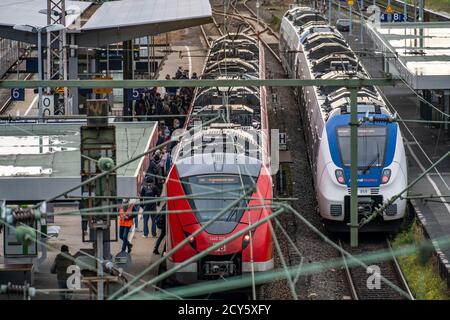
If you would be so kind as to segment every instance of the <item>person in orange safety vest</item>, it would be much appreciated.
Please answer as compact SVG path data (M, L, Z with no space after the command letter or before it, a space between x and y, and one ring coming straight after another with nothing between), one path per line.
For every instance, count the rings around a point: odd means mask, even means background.
M126 252L131 253L132 247L133 246L128 240L128 236L132 227L133 227L133 223L135 207L133 203L129 203L129 199L123 199L122 206L119 210L119 238L123 241L122 246L122 252Z

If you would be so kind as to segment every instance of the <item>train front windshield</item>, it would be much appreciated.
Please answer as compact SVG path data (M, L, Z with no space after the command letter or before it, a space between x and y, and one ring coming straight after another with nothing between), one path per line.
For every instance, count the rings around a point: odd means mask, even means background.
M358 166L360 169L376 167L381 167L384 165L385 153L387 142L387 126L362 126L358 128ZM346 126L337 128L337 137L339 150L343 166L349 167L351 163L351 146L350 127Z
M192 209L197 211L195 213L200 223L209 221L220 212L243 194L244 189L254 185L253 179L256 183L256 177L233 175L205 175L203 176L194 176L183 179L183 187L187 195L199 195L193 199L188 199ZM232 222L236 223L240 220L247 204L247 200L244 199L235 206L222 215L217 221ZM205 196L200 194L210 193Z

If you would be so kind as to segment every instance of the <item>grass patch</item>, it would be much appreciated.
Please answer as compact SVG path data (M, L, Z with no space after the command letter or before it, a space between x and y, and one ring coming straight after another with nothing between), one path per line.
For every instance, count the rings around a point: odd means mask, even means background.
M282 19L279 17L275 15L274 15L272 19L271 24L272 29L273 29L278 32L280 30L281 24Z
M406 256L401 256L397 258L406 279L416 299L423 300L450 300L450 294L446 284L441 278L438 272L438 268L434 257L424 257L423 253L418 252L414 254ZM426 240L417 224L413 224L410 229L397 235L392 243L394 249L407 245L411 245L414 244L418 246L425 240Z

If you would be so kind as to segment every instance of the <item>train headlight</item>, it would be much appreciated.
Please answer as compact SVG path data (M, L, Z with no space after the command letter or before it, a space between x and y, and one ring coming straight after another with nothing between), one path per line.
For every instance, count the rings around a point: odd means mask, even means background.
M196 250L196 240L194 236L190 235L190 234L185 232L185 237L188 238L188 241L192 248Z
M243 236L242 243L242 249L245 249L248 245L250 242L251 237L250 234L246 234Z
M385 184L389 182L391 175L391 170L389 169L384 169L382 173L381 184Z
M344 173L342 169L337 169L335 172L336 180L337 178L338 183L343 184L345 184L345 180Z

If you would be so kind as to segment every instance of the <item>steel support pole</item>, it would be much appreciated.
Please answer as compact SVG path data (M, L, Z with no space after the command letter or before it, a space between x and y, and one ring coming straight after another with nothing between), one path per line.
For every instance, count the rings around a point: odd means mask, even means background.
M330 24L331 24L332 16L332 0L329 0L328 5L328 17L329 17L328 19Z
M406 0L404 0L404 22L407 22L407 4Z
M353 23L352 10L353 6L351 5L349 9L350 11L349 15L350 21L349 34L352 35L353 31Z
M103 258L104 260L103 251L103 234L104 230L97 227L96 232L96 240L97 262L97 276L99 279L97 283L97 300L104 300L104 281L100 279L103 278Z
M350 238L352 247L357 247L358 245L358 180L358 127L357 96L358 88L352 87L350 90L351 118L350 126L351 130L351 139L350 143L351 147L351 166L350 168L351 172L350 176L351 176L350 184L351 188L351 196L350 219Z
M425 18L424 20L424 12L425 0L419 0L419 17L421 22L424 22Z
M338 20L340 18L341 12L341 0L338 0Z
M43 80L42 73L42 31L43 30L39 29L37 30L38 36L38 76L39 80ZM43 114L42 105L42 94L43 94L41 85L38 88L38 114L39 118L42 118Z

